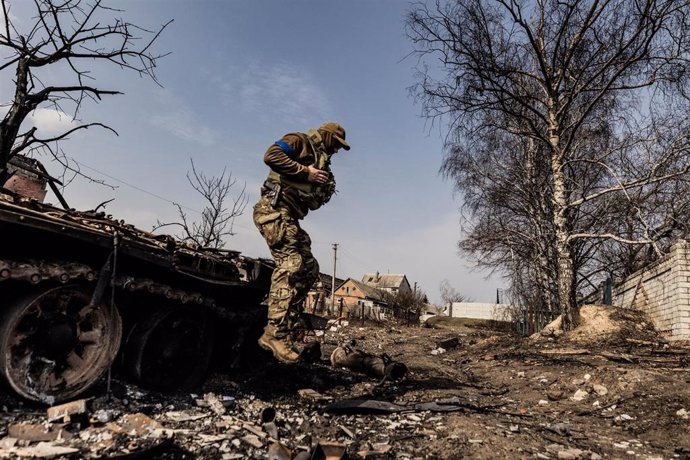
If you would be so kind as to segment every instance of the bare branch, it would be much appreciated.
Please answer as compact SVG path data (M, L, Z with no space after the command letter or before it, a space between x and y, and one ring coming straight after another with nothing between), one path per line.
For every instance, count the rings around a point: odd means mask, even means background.
M187 178L190 185L204 200L205 206L201 213L201 221L190 221L180 205L175 203L180 221L166 223L158 221L153 230L157 230L169 226L175 226L180 228L182 233L176 236L185 241L191 242L202 247L208 247L219 249L223 247L225 237L234 235L233 228L234 220L243 213L248 201L245 184L233 200L229 197L236 182L228 172L224 169L219 176L208 177L202 172L197 170L193 160L191 160L191 169L187 174Z
M150 79L160 85L155 73L156 61L166 54L155 54L150 51L172 20L152 31L124 21L111 15L121 11L103 5L101 0L86 2L79 0L33 0L34 17L21 19L28 25L29 32L19 33L10 16L8 0L0 0L4 16L3 33L0 37L0 55L3 59L0 72L14 67L15 94L8 111L0 123L0 185L7 179L7 164L13 155L34 149L38 145L63 140L74 131L94 126L99 126L115 132L115 130L100 123L87 123L56 136L46 139L35 138L33 132L20 134L22 125L33 110L45 104L51 104L59 108L61 102L74 108L63 112L70 113L76 118L84 101L100 102L102 97L123 94L115 89L102 89L84 83L94 78L86 67L96 61L106 61L122 69L133 71ZM71 80L57 85L43 85L37 75L38 69L63 62L71 73ZM50 152L56 153L60 148L49 148ZM71 169L79 175L78 168Z

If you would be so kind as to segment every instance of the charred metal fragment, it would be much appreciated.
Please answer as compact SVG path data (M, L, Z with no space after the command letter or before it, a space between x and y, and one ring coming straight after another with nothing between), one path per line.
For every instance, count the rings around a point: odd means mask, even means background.
M263 423L270 423L274 421L276 417L276 410L272 407L267 407L263 409L262 410L260 414L260 418Z
M393 360L385 354L377 356L368 353L348 346L340 346L333 351L330 358L331 364L335 367L344 367L354 371L368 375L372 377L383 378L394 380L398 380L404 377L407 372L407 368L405 364Z
M347 458L347 447L344 443L325 441L320 441L315 448L311 458L313 460L343 460Z
M411 411L407 406L386 401L367 399L355 398L345 400L337 401L328 405L323 409L325 413L336 414L387 414Z
M484 407L464 402L457 398L451 398L444 400L404 404L398 404L387 401L370 399L354 398L334 402L323 408L324 413L349 415L356 414L387 414L409 412L421 412L425 411L434 412L455 412L469 409L474 411L481 412L491 411L494 407Z

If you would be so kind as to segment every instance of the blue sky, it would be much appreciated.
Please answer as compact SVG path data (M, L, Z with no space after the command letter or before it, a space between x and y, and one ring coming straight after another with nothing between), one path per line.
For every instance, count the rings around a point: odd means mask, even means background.
M93 69L99 89L119 89L126 94L85 106L79 116L84 122L101 121L116 129L120 136L92 129L73 136L61 147L89 173L119 187L114 190L77 178L66 191L66 197L73 207L88 209L107 199L115 198L106 211L147 230L158 220L175 220L175 207L153 194L198 210L203 205L185 180L191 157L205 174L217 174L226 167L240 183L246 183L250 204L236 222L235 232L226 245L249 256L269 256L268 249L251 222L251 208L268 171L262 160L264 150L284 133L316 127L325 121L337 121L345 127L352 150L339 152L332 161L339 192L326 207L310 214L302 224L312 237L314 251L324 273L332 270L332 243L339 243L337 276L359 278L366 272L403 273L427 293L431 301L440 303L439 284L445 278L459 291L478 301L492 301L501 281L470 269L471 263L458 255L456 243L460 235L458 200L453 197L452 186L437 174L442 160L442 131L419 117L421 110L407 93L414 80L415 57L407 57L412 46L404 33L404 15L409 3L401 0L278 0L246 1L120 0L109 4L125 10L119 15L142 27L155 28L174 18L157 43L156 50L172 53L159 62L157 72L162 88L133 74L99 66ZM32 119L40 131L47 132L69 125L69 119L43 110ZM0 95L3 102L11 97L12 71L0 74ZM23 11L29 4L14 0L11 15L20 25L29 23ZM64 78L62 69L45 69L44 80Z

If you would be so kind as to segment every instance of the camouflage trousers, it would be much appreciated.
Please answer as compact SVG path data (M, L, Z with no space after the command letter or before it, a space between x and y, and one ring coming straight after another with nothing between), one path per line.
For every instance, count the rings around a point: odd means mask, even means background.
M311 251L311 238L299 225L299 221L292 216L286 207L272 207L268 198L262 196L254 207L253 218L255 224L266 241L276 264L272 276L268 302L268 323L265 333L281 338L290 334L303 308L303 303L309 290L317 279L319 274L319 266Z

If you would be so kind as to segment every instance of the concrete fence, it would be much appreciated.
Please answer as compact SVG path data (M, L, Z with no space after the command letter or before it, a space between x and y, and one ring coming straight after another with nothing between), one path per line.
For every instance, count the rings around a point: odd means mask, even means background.
M448 309L448 316L453 317L458 317L476 319L492 320L505 321L510 320L511 306L504 304L487 303L467 302L453 302Z
M690 340L690 244L686 241L682 240L673 245L669 254L655 264L635 273L622 283L613 288L613 304L621 307L638 309L646 312L654 323L656 329L670 340Z

